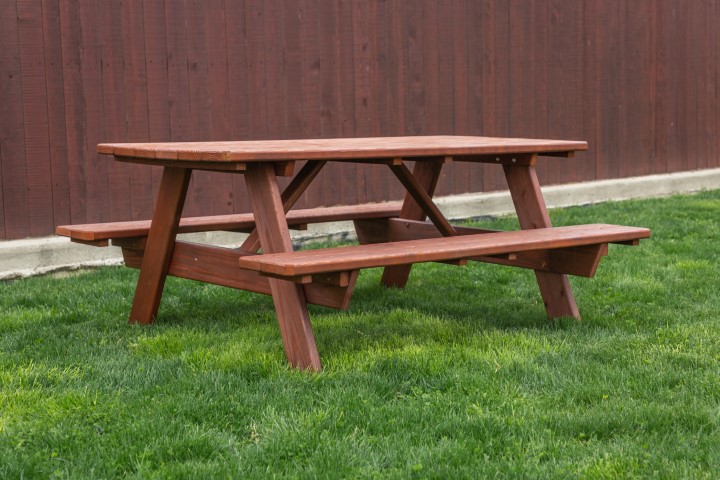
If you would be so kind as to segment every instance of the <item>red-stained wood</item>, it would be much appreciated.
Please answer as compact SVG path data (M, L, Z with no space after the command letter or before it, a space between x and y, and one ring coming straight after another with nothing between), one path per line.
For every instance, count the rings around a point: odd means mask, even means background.
M597 224L550 228L541 228L525 231L494 232L441 238L435 238L363 245L246 256L239 258L241 267L272 275L291 277L331 272L337 272L391 265L400 265L423 262L432 262L529 251L578 247L608 243L624 242L650 237L650 231L644 228Z
M157 315L180 218L192 170L178 168L166 167L164 171L149 233L134 297L129 319L130 323L137 323L148 324L153 322Z
M130 0L122 2L122 24L123 54L124 76L126 100L126 117L122 120L127 123L127 141L148 141L149 137L148 98L144 15L144 2L140 0ZM145 165L131 165L130 169L130 195L132 215L133 219L147 218L151 215L153 194L151 166Z
M318 223L375 218L387 218L400 216L400 202L386 202L388 203L350 206L327 207L314 209L292 210L286 216L289 227ZM150 220L136 221L60 226L56 227L56 234L78 240L90 241L147 236L150 228ZM178 228L178 233L186 233L216 231L250 231L255 227L254 216L248 213L203 217L186 217L181 219Z
M22 119L24 119L22 89L22 77L17 18L18 14L16 2L0 2L0 19L14 19L0 27L0 63L3 69L0 75L0 103L2 110L0 116L0 167L2 195L3 213L0 217L5 221L0 221L4 226L0 231L7 238L11 239L27 237L30 232L27 190L27 167L24 161L26 145L25 132Z
M29 232L32 237L46 235L53 230L53 204L49 136L49 130L43 37L37 33L42 30L42 5L38 2L18 1L17 7L19 52L22 75L22 98L25 134L25 158L26 162Z
M144 35L147 77L147 95L148 137L149 141L167 141L171 139L168 94L168 63L166 30L164 4L160 2L144 2L143 7ZM162 167L151 167L152 187L153 194L157 193L162 173Z
M42 0L43 22L42 26L44 43L45 67L45 73L47 94L48 130L50 145L50 155L52 186L53 205L53 221L54 225L70 223L70 198L69 194L67 146L65 116L65 101L63 88L62 67L62 44L58 40L60 36L60 12L58 3L50 0ZM4 230L0 225L0 236ZM0 200L0 213L3 207Z
M225 2L225 30L227 46L228 92L227 102L229 111L229 120L230 138L240 140L250 139L251 122L257 121L256 113L247 108L238 108L239 105L246 106L250 105L249 85L248 58L249 53L245 42L248 38L246 24L246 5L238 2ZM244 189L244 179L238 176L232 176L233 213L246 212L250 210L249 199L242 193Z
M281 198L284 212L287 213L295 204L325 165L326 161L318 162L307 162L282 193ZM260 238L256 228L254 229L240 247L240 251L255 253L260 249Z
M37 35L42 29L42 6L39 2L21 1L17 1L18 37L20 56L20 66L22 73L22 106L25 131L25 155L27 179L27 207L30 235L35 237L44 235L53 227L52 189L50 171L50 141L48 129L47 102L47 90L45 76L45 61L42 35Z
M425 190L425 186L420 183L403 163L396 165L390 165L390 168L403 185L408 193L413 199L415 203L431 221L444 236L450 236L455 235L455 231L441 212L437 206L433 203L431 198ZM439 176L439 171L434 182L436 183Z
M298 368L318 371L322 369L307 309L305 295L300 285L282 280L270 279L269 282L287 358L291 365ZM251 164L245 175L246 185L252 205L263 250L265 254L292 252L293 249L286 223L284 211L274 172L271 165Z
M226 28L227 2L223 0L212 0L203 3L207 13L207 21L205 31L208 55L209 100L210 104L210 123L209 140L220 140L232 138L230 131L229 75L228 54L228 42ZM212 194L212 214L230 214L235 211L234 206L235 196L232 176L214 172L211 176Z
M444 159L429 160L416 162L413 171L413 176L418 185L425 191L429 198L432 198L444 163ZM411 265L401 265L403 266L389 267L385 268L380 282L387 287L392 287L403 288L407 283L411 269ZM404 200L400 215L404 219L424 221L426 217L425 213L420 205L419 206L411 194L407 193Z
M522 230L528 230L551 227L551 223L539 185L534 166L520 166L504 165L504 170L509 188ZM567 275L535 271L536 276L545 307L549 318L568 317L581 318L568 280ZM600 241L594 243L605 243Z
M547 138L554 138L558 136L565 138L584 138L583 123L584 118L581 106L583 102L583 32L578 26L583 24L583 2L568 3L563 0L550 0L548 7L549 26L548 39L548 50L550 58L550 65L557 66L548 70L548 84L552 86L548 90L547 123L548 133ZM591 162L568 160L559 160L543 165L551 179L558 183L585 181L594 178L594 166Z
M594 275L601 257L607 254L607 248L602 248L604 244L542 251L524 252L513 252L512 258L496 256L473 257L469 260L500 264L510 266L590 277ZM380 243L393 241L404 241L431 238L438 238L442 236L435 226L430 223L396 218L378 218L374 219L356 219L354 223L360 244ZM459 235L469 235L485 233L497 233L497 231L470 227L453 226L455 231Z
M105 137L111 139L129 141L128 133L126 88L125 81L125 61L124 56L122 2L99 2L98 7L99 11L100 35L103 63L103 90L105 126ZM112 181L108 182L108 193L110 209L108 217L111 221L129 220L133 218L131 205L132 201L130 178L130 171L133 167L117 162L108 162L107 167L107 172ZM134 141L143 141L148 139L141 137L134 137ZM150 213L144 217L150 218Z
M212 120L210 91L209 64L209 55L206 32L208 27L208 3L204 0L187 0L187 7L192 16L192 21L186 22L187 34L187 52L188 84L190 115L193 120L190 124L190 135L186 138L198 141L210 141ZM188 202L201 214L206 214L206 208L212 209L214 193L212 173L197 170L194 174L188 193Z
M465 136L446 136L420 136L317 139L246 141L184 142L133 144L107 143L97 145L98 152L104 154L127 155L130 150L134 157L148 159L147 164L158 158L186 161L238 162L249 161L328 160L343 161L404 158L411 161L415 157L431 157L542 153L547 152L557 153L587 150L587 143L582 141Z
M69 183L70 223L85 223L89 221L86 209L86 194L87 188L85 176L85 157L82 135L84 131L83 120L85 114L83 107L80 68L80 21L77 3L67 2L61 2L60 7L61 52L63 65L62 71L65 106L65 126L68 166L67 174Z
M238 268L238 259L245 254L232 249L176 241L168 269L168 275L267 295L271 295L270 285L267 277L255 271ZM308 303L346 311L349 304L357 277L356 273L346 275L343 286L319 283L303 285L303 290ZM130 239L113 239L113 245L122 247L125 264L131 268L140 268L144 254L145 244L144 239Z
M104 220L109 209L107 162L102 160L95 152L96 144L103 138L105 126L103 110L102 73L102 58L100 46L96 40L99 35L100 26L97 22L99 4L90 2L78 2L78 9L79 21L82 26L80 30L80 85L82 124L82 149L80 153L84 159L84 176L83 180L87 186L85 199L87 216L87 221L95 222Z

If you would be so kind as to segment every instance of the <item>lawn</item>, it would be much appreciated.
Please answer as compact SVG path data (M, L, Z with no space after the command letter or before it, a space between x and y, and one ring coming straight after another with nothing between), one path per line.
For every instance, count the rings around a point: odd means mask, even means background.
M279 477L320 478L473 478L496 477L549 478L718 478L720 468L720 190L686 196L602 204L551 211L554 224L613 223L650 227L654 236L637 247L611 246L594 279L571 278L583 320L548 321L531 271L479 263L461 267L429 263L415 267L406 290L385 290L379 286L380 270L362 271L350 311L310 308L324 370L321 374L302 373L287 368L271 298L178 279L168 279L158 322L149 328L126 324L137 271L118 267L0 283L0 478L256 478ZM518 228L513 217L479 222L486 227Z

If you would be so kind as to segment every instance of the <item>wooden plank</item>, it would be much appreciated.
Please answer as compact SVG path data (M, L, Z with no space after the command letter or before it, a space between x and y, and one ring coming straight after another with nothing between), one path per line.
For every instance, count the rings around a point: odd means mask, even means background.
M99 36L98 11L98 4L79 2L78 12L80 23L80 72L82 103L82 149L80 153L85 159L84 181L86 182L86 197L82 200L86 202L87 220L93 222L107 220L109 209L108 180L107 173L107 161L95 153L96 145L104 138L105 130L103 107L101 47L97 41Z
M148 122L148 137L150 141L167 141L171 139L168 88L169 79L168 74L168 53L164 4L160 2L147 2L143 3L144 37L147 76ZM153 199L157 193L162 173L162 167L152 166L151 171Z
M626 82L623 86L625 98L625 116L627 120L621 147L628 160L620 165L619 174L623 177L646 175L653 172L652 165L655 160L655 137L654 133L655 115L654 109L655 91L655 77L653 69L653 20L652 11L656 8L654 0L640 0L626 3L623 14L626 18L625 33L626 42L634 47L627 50Z
M453 94L455 61L453 39L454 35L453 28L453 8L430 1L426 1L426 25L430 28L430 23L435 22L436 36L429 35L430 39L437 44L437 54L436 58L429 52L429 59L424 60L429 70L437 69L438 74L437 89L429 103L437 104L436 116L437 124L425 132L429 134L453 134L455 129L454 120L456 107L452 99ZM441 174L435 193L441 196L453 194L454 182L453 168L444 168ZM457 63L462 63L464 59L459 58Z
M127 155L130 151L134 157L151 159L160 158L193 161L208 161L234 163L248 161L261 162L266 161L270 162L300 160L324 160L343 161L403 158L410 161L415 157L436 157L505 154L542 154L546 152L557 154L565 152L583 151L587 149L587 142L581 141L465 136L437 136L306 139L251 141L220 141L153 143L105 143L98 145L98 151L106 154Z
M623 66L623 59L621 55L608 55L604 52L622 51L624 44L624 21L619 9L620 2L600 2L598 6L597 22L601 29L597 38L599 51L598 56L598 79L600 87L597 100L598 109L597 132L598 154L595 178L600 179L618 178L620 170L620 164L623 156L621 150L621 133L625 127L621 109L622 101L622 86L625 82Z
M468 54L468 35L469 31L467 27L469 21L468 8L468 2L452 2L452 28L453 50L458 61L454 63L453 80L453 100L454 106L453 133L457 135L468 135L478 133L470 127L469 111L471 106L469 94L469 63L466 59L470 58ZM469 192L469 170L467 164L455 164L452 168L453 181L452 179L453 193L460 193Z
M344 206L297 210L293 210L287 213L288 226L350 220L354 219L395 217L399 215L400 209L400 202L387 202L387 203L352 206ZM95 240L125 238L144 236L148 234L150 226L150 220L59 226L56 230L56 234L83 240ZM223 230L230 231L250 231L255 227L253 215L248 213L203 217L186 217L181 219L178 229L178 233L187 233Z
M122 4L118 2L98 2L99 22L101 26L99 30L103 68L102 72L103 86L103 110L105 122L105 138L117 141L128 141L127 105L125 79L125 69ZM107 215L110 221L129 220L133 219L131 200L130 171L132 167L118 162L109 161L107 165L108 178L113 180L108 182L108 194L110 210ZM132 140L139 141L148 139L136 137ZM150 218L149 214L144 218Z
M485 104L493 104L492 116L493 122L484 129L485 134L507 137L510 135L510 125L509 108L510 94L509 90L510 80L509 66L510 56L506 53L510 50L509 27L510 23L508 2L494 2L489 2L488 20L491 27L484 31L484 40L488 43L488 47L494 68L490 76L485 76L485 83L492 86L491 94L485 96L486 100ZM483 166L483 191L490 191L505 190L506 184L502 169Z
M270 285L267 277L257 272L238 268L238 260L243 254L233 249L224 248L179 241L174 244L171 260L168 269L168 275L267 295L271 295ZM356 273L347 277L347 285L342 287L324 284L314 284L302 285L308 303L343 310L347 310L357 277ZM123 255L126 266L133 268L140 268L145 248L144 242L127 241L132 239L113 240L113 245L123 247Z
M193 18L192 22L187 22L188 74L189 103L191 119L190 126L190 139L198 141L210 141L212 116L210 110L210 89L208 49L206 33L208 26L208 3L204 0L189 0L187 7ZM214 192L212 175L204 170L194 174L188 194L189 202L193 204L197 211L204 214L213 213L213 200Z
M583 138L584 131L583 98L583 12L584 4L580 2L568 2L564 0L550 0L548 13L550 22L549 41L550 63L553 67L548 72L548 83L553 86L548 89L548 138ZM574 163L568 160L558 160L544 166L548 171L548 183L563 183L589 180L594 177L594 165L583 160Z
M468 113L466 131L473 135L491 135L485 132L486 126L492 123L490 112L492 101L490 96L486 100L487 88L485 84L484 69L490 68L488 51L484 43L483 33L492 27L489 23L484 10L488 0L467 2L467 18L464 27L467 37L467 61L468 65L466 80L468 84ZM483 179L484 169L475 167L466 170L468 186L467 192L478 192L483 190Z
M30 236L40 236L50 234L53 229L53 214L49 132L43 37L42 32L42 4L37 2L19 1L17 5L18 38L20 62L22 78L22 104L25 145L24 157L26 165L29 232Z
M334 272L391 265L404 265L414 263L457 259L537 250L556 249L630 240L649 237L650 231L644 228L594 224L518 231L487 233L397 242L269 254L243 257L239 259L241 267L275 275L290 276L310 275L327 272Z
M136 289L128 322L148 324L153 322L157 315L180 218L191 174L190 170L166 167L164 171L150 229Z
M538 182L535 167L516 166L504 165L504 169L508 184L520 225L523 230L529 230L552 227ZM566 275L535 271L536 277L547 313L550 318L566 316L580 318L579 312L568 280ZM602 240L594 243L604 243Z
M209 105L210 123L209 140L226 140L231 138L230 120L229 83L228 46L226 27L227 6L225 0L213 0L203 3L207 13L206 41L207 45L209 88ZM211 193L212 203L207 209L214 214L230 214L235 211L234 204L235 199L233 183L233 176L216 173L212 173L211 178L212 189Z
M58 3L48 0L42 0L43 22L43 32L47 97L48 129L49 133L54 225L58 225L70 223L70 199L69 194L67 146L65 115L65 101L63 85L63 69L60 18L60 11ZM0 225L0 236L4 230ZM0 203L0 213L4 209Z
M3 20L0 30L0 69L0 107L2 111L0 118L0 167L3 202L2 228L3 238L12 239L27 237L30 233L27 187L26 155L25 150L26 142L23 121L24 115L22 98L22 74L17 20L18 14L16 2L0 2L0 16Z
M318 371L322 369L307 309L306 300L301 286L287 281L270 279L269 282L288 361L296 368L307 369ZM286 223L281 198L272 168L268 165L252 164L245 175L247 187L257 224L263 250L266 254L292 252L293 249Z
M352 2L352 33L353 49L352 53L353 67L354 111L354 122L355 130L354 137L368 137L372 135L372 114L370 105L372 93L372 87L370 83L371 45L370 39L372 35L370 31L370 2ZM377 168L357 165L353 176L358 203L365 203L373 200L374 179L373 170Z
M502 257L498 256L485 256L468 258L471 260L539 270L583 276L593 276L602 256L607 254L607 249L598 244L586 247L575 247L558 250L552 250L528 252L516 252ZM378 218L353 220L360 244L381 243L393 241L403 241L443 237L432 223L393 218ZM453 226L458 235L474 235L484 233L495 233L499 231L469 227Z
M148 97L144 16L144 2L140 0L130 0L122 2L122 24L124 76L126 100L127 142L149 141ZM148 218L152 213L152 173L148 165L131 165L130 170L130 191L132 218L137 219Z
M600 86L599 84L597 58L600 53L598 46L598 37L600 30L597 20L598 2L588 2L584 6L583 31L584 35L583 39L584 51L583 56L584 60L583 67L583 107L584 111L583 120L584 131L582 138L588 142L590 148L584 156L584 161L591 170L587 174L590 179L596 179L598 156L597 127L598 123L597 114L597 97Z
M268 139L268 121L269 117L266 90L267 75L265 66L266 58L265 44L266 40L265 31L265 2L261 0L246 0L245 5L245 20L247 61L248 99L247 108L252 114L249 124L249 138L256 139ZM270 39L271 43L277 39Z
M65 116L69 190L70 218L71 223L84 223L88 222L86 207L86 194L85 163L84 146L82 138L84 115L82 100L82 83L80 71L80 22L77 2L61 2L60 7L60 21L63 69L62 70L65 105Z
M188 15L186 2L171 3L165 2L165 18L168 65L168 74L167 95L169 107L169 114L170 138L174 141L185 141L192 138L189 87L188 53L186 19ZM183 212L184 216L196 216L201 213L193 202L187 202Z

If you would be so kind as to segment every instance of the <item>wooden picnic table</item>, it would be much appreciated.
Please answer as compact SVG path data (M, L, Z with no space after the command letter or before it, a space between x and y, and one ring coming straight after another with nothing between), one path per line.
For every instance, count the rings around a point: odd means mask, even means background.
M130 322L151 323L157 315L167 274L272 295L288 360L296 368L322 369L308 313L307 303L347 309L359 269L384 266L382 284L402 288L407 282L412 263L433 261L461 265L473 260L534 269L548 317L580 317L566 274L593 276L602 256L607 255L607 243L636 244L651 234L648 229L610 225L586 225L552 228L534 168L539 156L570 157L587 147L587 142L462 136L420 136L375 138L165 143L127 143L99 144L98 153L113 155L116 161L164 166L152 221L60 226L56 232L84 244L122 246L126 265L141 269L130 314ZM503 169L522 230L514 232L499 232L452 225L431 200L443 165L452 161L496 164ZM404 202L298 210L290 210L327 162L386 164L407 191ZM192 170L206 170L243 174L253 214L230 215L180 219ZM361 245L294 252L288 228L334 220L353 220ZM241 230L250 234L239 248L223 248L175 240L179 231ZM276 177L293 175L296 160L306 162L281 194ZM411 173L405 162L415 162Z

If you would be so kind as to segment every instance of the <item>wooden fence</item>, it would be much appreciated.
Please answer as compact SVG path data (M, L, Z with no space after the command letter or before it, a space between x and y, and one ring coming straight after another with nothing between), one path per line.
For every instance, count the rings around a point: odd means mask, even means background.
M96 143L103 142L452 134L586 139L591 150L573 159L548 159L538 168L543 184L622 177L720 166L718 67L720 0L244 0L2 0L0 10L0 240L47 235L59 224L149 218L160 172L143 167L117 164L95 154ZM343 204L396 198L400 189L381 167L332 166L298 206ZM184 215L239 212L249 210L241 178L196 172ZM455 163L440 181L439 194L502 189L506 187L498 168L473 169Z

